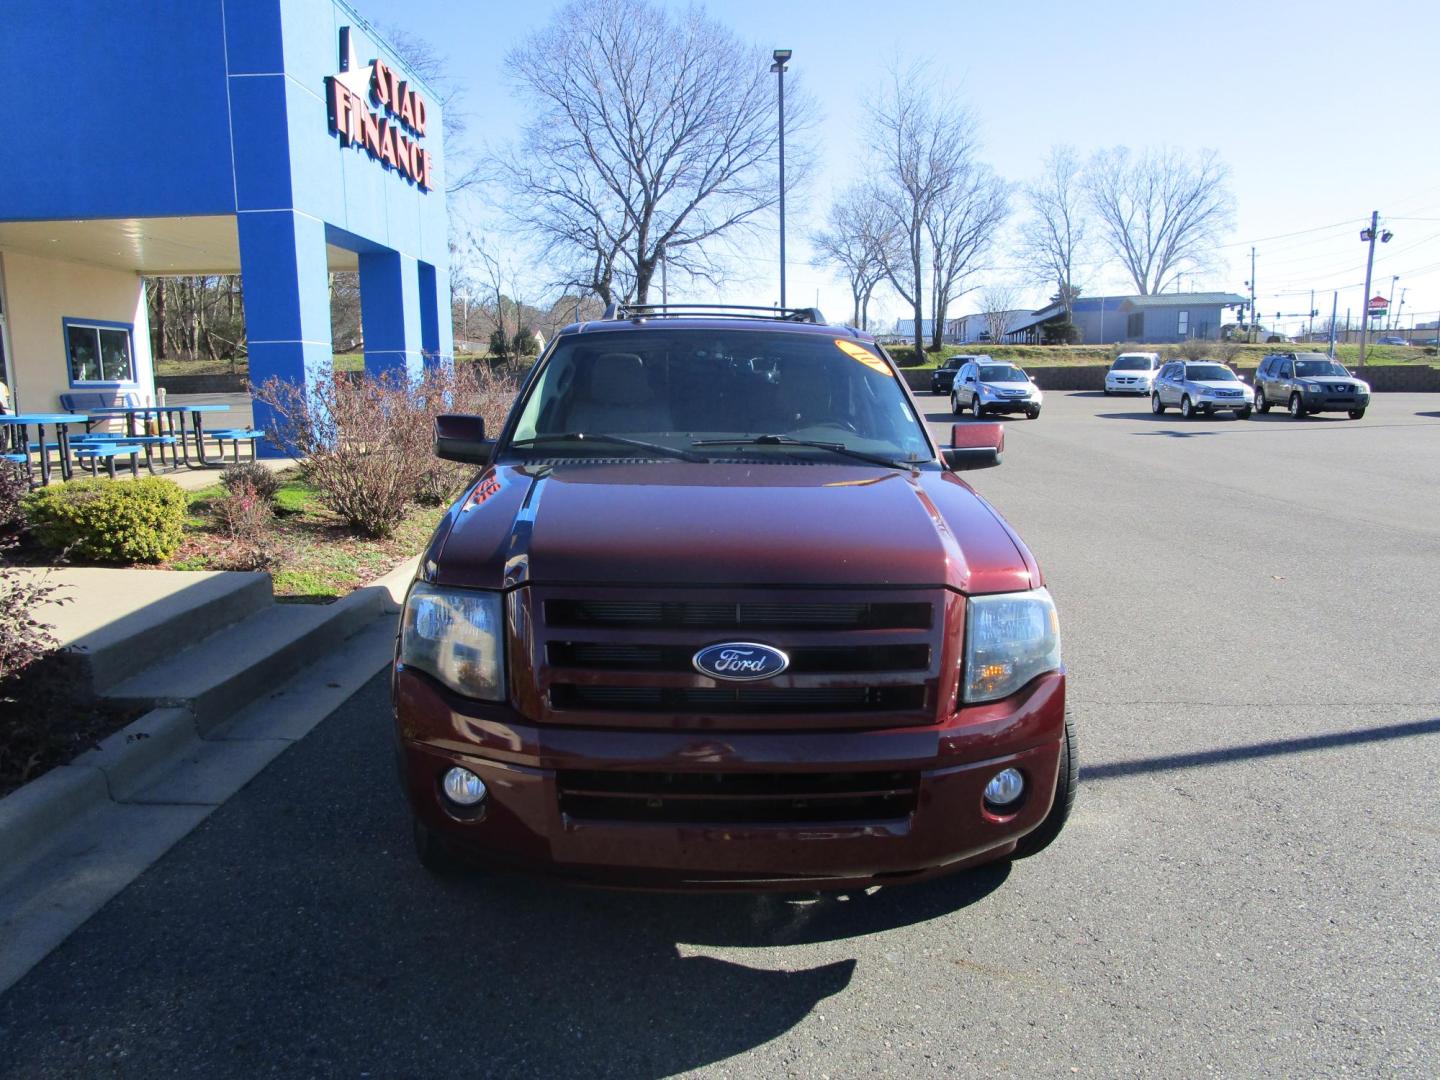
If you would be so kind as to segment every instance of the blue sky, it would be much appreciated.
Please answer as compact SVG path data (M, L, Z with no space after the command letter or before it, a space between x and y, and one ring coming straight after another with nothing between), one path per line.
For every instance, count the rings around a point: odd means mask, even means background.
M849 312L848 289L809 264L802 234L820 221L833 191L855 176L862 160L863 97L877 87L891 57L931 60L952 92L979 115L987 160L1008 179L1024 180L1036 173L1050 144L1067 141L1086 154L1102 146L1215 148L1231 168L1238 213L1218 272L1195 280L1195 287L1242 291L1254 242L1261 317L1309 309L1309 289L1318 289L1316 304L1328 315L1331 289L1340 289L1339 310L1361 305L1365 250L1357 231L1378 208L1396 237L1377 249L1374 293L1389 295L1392 273L1406 291L1404 312L1430 321L1440 311L1440 4L1234 3L1192 4L1105 2L1093 7L1043 0L987 5L921 0L794 2L783 0L716 0L706 10L758 45L794 49L791 71L816 99L824 117L817 133L822 160L811 190L789 222L791 303L815 298L833 319ZM523 119L501 71L500 59L561 5L553 0L459 3L452 0L350 0L373 23L402 27L432 43L463 87L474 149L512 139ZM740 266L728 300L767 304L776 298L773 244L767 237ZM1087 282L1087 293L1128 291L1121 276L1100 270ZM877 305L885 315L900 314L903 305L891 298ZM1015 265L1002 244L992 260L1002 268ZM484 206L461 208L478 219Z

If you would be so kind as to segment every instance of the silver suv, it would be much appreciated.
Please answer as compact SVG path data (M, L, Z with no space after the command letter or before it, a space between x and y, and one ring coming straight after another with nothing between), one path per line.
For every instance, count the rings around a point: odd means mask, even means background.
M1281 353L1266 356L1255 375L1254 407L1264 414L1273 406L1285 407L1296 420L1323 411L1346 411L1351 419L1362 419L1370 400L1370 386L1352 375L1341 364L1322 353Z
M950 393L952 413L957 415L967 410L976 420L989 413L1023 412L1029 419L1038 419L1043 405L1043 395L1038 387L1023 370L1005 361L993 361L985 357L978 361L972 360L963 365L956 374Z
M1156 376L1151 396L1152 413L1163 414L1168 407L1176 406L1185 418L1193 418L1197 413L1209 416L1220 411L1233 411L1241 420L1251 416L1252 404L1249 389L1229 367L1218 360L1172 361L1164 365Z

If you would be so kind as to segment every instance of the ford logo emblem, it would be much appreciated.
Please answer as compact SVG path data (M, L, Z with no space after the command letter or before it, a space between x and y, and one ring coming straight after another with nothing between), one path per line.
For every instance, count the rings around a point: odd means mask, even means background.
M720 680L737 681L749 681L767 679L783 673L789 667L789 658L784 652L766 645L748 642L727 642L709 646L697 652L692 661L694 668L700 673Z

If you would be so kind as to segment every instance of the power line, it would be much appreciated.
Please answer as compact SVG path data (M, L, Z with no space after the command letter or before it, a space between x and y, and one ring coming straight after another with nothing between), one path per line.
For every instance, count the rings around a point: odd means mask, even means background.
M1248 246L1265 242L1272 240L1281 239L1345 227L1346 228L1353 227L1360 219L1352 219L1337 223L1259 238L1218 245L1222 249L1226 248Z

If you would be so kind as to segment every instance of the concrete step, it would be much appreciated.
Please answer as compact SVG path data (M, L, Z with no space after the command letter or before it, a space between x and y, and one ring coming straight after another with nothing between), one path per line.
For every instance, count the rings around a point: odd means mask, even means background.
M28 571L58 586L61 605L46 608L45 620L54 625L56 635L77 678L86 681L91 692L101 694L135 675L149 660L212 635L272 605L273 599L270 575L256 572L199 572L81 568L62 568L44 571Z
M329 605L274 604L185 649L179 650L106 691L106 698L150 706L187 706L193 714L197 731L203 736L250 703L270 693L297 672L321 660L386 611L397 610L391 592L371 585Z

